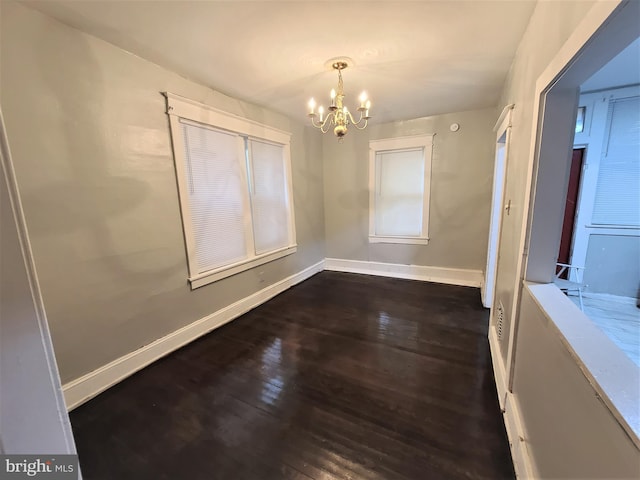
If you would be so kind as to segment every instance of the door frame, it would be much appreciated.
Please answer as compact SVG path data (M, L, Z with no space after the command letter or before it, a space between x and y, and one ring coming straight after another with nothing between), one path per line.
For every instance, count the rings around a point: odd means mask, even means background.
M487 258L484 280L481 287L481 295L483 306L490 309L494 302L500 237L501 231L507 168L512 125L511 121L514 104L505 106L494 127L496 134L496 149L495 154L490 224L488 237Z
M575 207L572 215L568 220L567 216L567 208L569 200L569 189L567 192L567 201L565 205L565 209L560 246L558 253L558 263L572 264L573 248L577 226L578 211L582 195L582 183L586 160L586 146L574 146L572 151L571 164L569 175L569 188L574 174L573 167L574 158L576 152L580 152L580 164L576 173L577 177L577 190L575 198ZM566 258L559 258L563 247L563 240L568 242L568 254ZM573 277L575 269L569 269L562 273L562 278L567 278L571 275ZM570 235L566 238L564 233L568 227ZM559 271L560 267L556 267L556 273Z

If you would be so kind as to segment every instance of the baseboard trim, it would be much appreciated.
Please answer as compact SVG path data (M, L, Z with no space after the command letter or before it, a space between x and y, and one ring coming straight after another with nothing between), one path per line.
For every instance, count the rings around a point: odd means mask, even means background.
M488 336L493 367L494 377L498 395L499 405L503 415L503 419L509 442L510 449L515 472L518 479L531 479L535 478L533 466L528 453L525 430L521 420L519 409L516 398L508 389L506 372L500 351L499 340L494 326L490 326Z
M495 326L490 326L488 337L495 381L498 397L500 407L503 413L505 410L506 399L508 391L505 368L500 354L499 341L497 335Z
M483 273L479 270L460 269L439 267L411 265L396 264L377 262L361 261L331 258L325 258L325 270L373 275L416 280L440 283L464 286L480 287L483 279Z
M581 295L585 298L600 300L622 304L631 305L637 305L640 300L639 298L633 297L620 296L616 295L583 291ZM570 296L578 296L572 292Z
M526 436L521 419L516 397L512 393L507 393L506 400L505 411L503 415L506 430L509 441L513 464L517 479L533 479L538 478L535 472L534 466L529 455L526 440Z
M357 261L331 258L327 258L295 274L167 335L135 351L121 357L85 375L63 385L63 391L68 411L70 411L157 360L262 304L294 285L324 270L347 272L417 280L465 286L480 287L483 278L482 271L461 269Z
M502 411L502 417L509 442L509 448L511 451L511 458L513 462L513 468L516 473L516 477L520 479L530 479L535 478L533 466L527 446L525 430L520 415L520 410L515 396L508 389L506 372L500 351L500 342L496 331L496 327L489 325L489 350L491 353L491 362L493 365L493 374L498 394L498 402Z
M62 387L68 411L72 410L129 376L170 353L262 304L291 287L324 270L324 260L305 269L205 317L175 331L137 350L119 358L79 378L67 383Z

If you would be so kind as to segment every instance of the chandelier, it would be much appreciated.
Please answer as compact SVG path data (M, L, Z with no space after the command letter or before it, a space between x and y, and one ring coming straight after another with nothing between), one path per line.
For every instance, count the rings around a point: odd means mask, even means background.
M347 132L349 124L361 130L366 128L368 122L371 103L364 91L359 97L360 105L357 110L359 113L359 118L357 122L343 103L344 98L343 83L341 71L348 67L348 62L340 60L331 64L332 68L338 72L338 85L337 92L333 88L330 93L330 104L325 118L323 106L319 106L316 114L316 102L312 97L309 102L309 115L313 126L320 129L323 133L327 133L332 126L334 134L341 140Z

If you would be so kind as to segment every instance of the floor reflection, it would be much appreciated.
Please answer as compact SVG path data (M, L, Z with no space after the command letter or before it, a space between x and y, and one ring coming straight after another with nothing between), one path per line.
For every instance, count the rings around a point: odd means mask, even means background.
M583 295L584 307L584 313L640 368L640 310L637 306L637 299L607 295L591 294ZM577 296L572 295L568 296L579 308L579 300Z
M150 366L72 412L71 416L85 479L291 480L354 479L381 480L514 478L507 441L494 387L487 341L488 312L481 307L477 289L330 272L323 272Z
M275 338L270 346L265 349L262 356L263 364L261 370L263 373L263 380L261 398L262 402L273 406L277 403L281 396L284 389L285 383L281 374L280 365L282 361L282 338Z

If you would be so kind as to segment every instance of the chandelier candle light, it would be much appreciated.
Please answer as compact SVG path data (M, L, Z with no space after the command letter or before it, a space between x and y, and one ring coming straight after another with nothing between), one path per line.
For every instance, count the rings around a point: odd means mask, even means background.
M324 110L323 106L319 106L316 114L316 102L312 97L309 102L309 115L313 126L320 129L323 133L327 133L332 126L334 126L334 134L341 140L346 134L350 124L361 130L367 126L371 104L364 91L359 97L360 105L357 110L360 114L358 121L356 122L353 116L343 104L344 97L343 82L341 71L348 67L347 61L336 61L331 65L338 73L338 90L332 89L330 93L331 100L326 117L324 115Z

